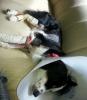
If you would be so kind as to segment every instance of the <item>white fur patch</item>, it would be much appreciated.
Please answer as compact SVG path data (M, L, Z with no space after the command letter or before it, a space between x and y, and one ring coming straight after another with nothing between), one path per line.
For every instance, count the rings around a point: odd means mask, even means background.
M43 85L47 82L47 78L46 71L47 70L39 69L37 71L37 79L36 83L34 83L33 87L39 91L40 93L44 93L46 90L45 85Z
M6 13L8 16L13 15L17 15L18 13L18 11L17 10L7 9L7 12Z
M65 85L57 88L51 89L49 91L55 92L60 90L64 88L65 86Z
M23 20L24 18L24 16L22 15L14 16L16 15L10 15L12 16L8 16L8 20L13 22L17 22Z

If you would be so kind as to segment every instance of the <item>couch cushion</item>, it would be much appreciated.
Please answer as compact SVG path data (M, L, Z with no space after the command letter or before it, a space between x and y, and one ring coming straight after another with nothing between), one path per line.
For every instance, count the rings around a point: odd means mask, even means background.
M11 96L10 96L12 100L18 100L16 94L16 89L20 80L34 67L34 64L30 56L29 55L28 50L11 49L8 49L0 47L0 72L2 72L6 77L7 75L8 81L8 85L7 83L8 89L9 91ZM37 0L0 0L0 33L14 34L27 35L30 30L28 26L22 21L23 22L9 22L6 18L5 14L2 13L2 10L9 8L14 9L21 11L25 10L26 9L43 10L48 12L49 10L48 4L48 0L38 0L38 3Z
M79 22L74 24L70 26L68 26L70 27L66 29L62 32L64 32L63 35L63 49L69 53L72 52L74 52L80 49L85 48L87 47L87 26L86 28L87 22L86 21L84 22Z

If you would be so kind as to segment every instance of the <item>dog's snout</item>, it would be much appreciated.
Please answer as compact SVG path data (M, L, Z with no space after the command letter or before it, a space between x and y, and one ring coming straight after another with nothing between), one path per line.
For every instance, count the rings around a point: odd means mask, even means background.
M33 91L33 95L36 97L41 93L36 89Z

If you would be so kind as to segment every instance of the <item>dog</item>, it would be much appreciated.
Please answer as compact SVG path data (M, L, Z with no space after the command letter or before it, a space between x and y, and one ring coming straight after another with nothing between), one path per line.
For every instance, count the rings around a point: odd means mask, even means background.
M42 78L35 83L34 83L32 87L32 92L33 90L32 94L36 97L44 93L49 91L54 92L56 92L60 95L62 95L70 91L72 88L73 87L77 86L77 82L74 80L73 79L69 72L69 70L68 70L66 65L60 60L56 61L55 61L41 67L39 70L43 70L41 71L45 73L44 74Z
M55 18L49 13L44 11L36 11L26 10L25 9L24 14L29 14L35 18L38 19L38 26L42 29L44 34L40 33L41 32L36 32L34 36L35 36L35 38L33 42L32 41L32 45L37 46L43 45L44 46L50 48L43 54L45 55L52 54L56 54L60 56L64 56L65 54L62 49L62 30L60 26L57 22Z
M41 55L40 53L40 56L51 57L55 57L64 56L65 54L62 49L62 33L60 25L58 24L56 20L50 13L43 11L37 11L25 10L24 12L20 13L17 12L19 11L15 11L13 10L7 9L7 15L9 15L8 19L12 21L19 21L23 19L27 19L27 23L28 21L33 24L36 28L33 28L31 33L29 37L28 37L26 41L28 42L24 43L28 46L27 47L31 45L33 47L41 48L42 46L42 50L44 47L44 50L41 51L43 51ZM32 49L31 51L33 51Z

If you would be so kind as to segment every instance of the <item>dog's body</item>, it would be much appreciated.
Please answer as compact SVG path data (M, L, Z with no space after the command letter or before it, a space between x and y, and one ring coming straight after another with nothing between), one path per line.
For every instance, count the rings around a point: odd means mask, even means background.
M48 56L48 55L52 57L56 57L63 56L64 54L64 52L62 50L62 33L60 25L59 25L55 19L50 13L43 11L34 11L26 10L23 12L18 14L18 12L13 10L7 9L7 15L9 16L7 16L10 21L19 21L23 18L25 19L23 20L28 19L24 22L28 22L26 23L30 22L31 23L36 27L32 28L31 33L29 37L29 40L25 40L28 42L25 43L25 47L27 44L27 48L29 45L29 49L31 47L40 48L40 50L42 46L42 49L45 49L41 51L43 51L41 55L41 53L39 54L38 52L38 55L32 52L33 51L33 50L29 51L33 53L33 59L35 54L36 55L40 57L41 59L41 56ZM23 47L19 45L19 48ZM31 41L30 43L30 39L31 37ZM36 51L34 50L37 53Z
M39 43L38 44L38 45L42 45L48 47L49 48L45 54L54 53L55 53L61 56L65 54L63 53L62 48L62 33L60 25L59 25L55 19L50 13L43 11L31 11L27 10L23 13L28 14L29 14L37 19L38 19L38 26L44 25L43 26L45 27L41 30L43 30L45 35L42 34L37 32L39 34L36 35L36 39L37 38ZM34 42L33 45L36 45Z
M44 93L48 91L57 92L61 95L67 93L71 88L72 87L76 86L78 84L74 81L76 80L72 80L72 77L69 72L65 64L60 60L53 62L43 66L39 69L43 69L41 70L45 71L45 73L43 77L41 78L43 79L41 79L34 84L33 89L33 95L37 97L39 95Z

